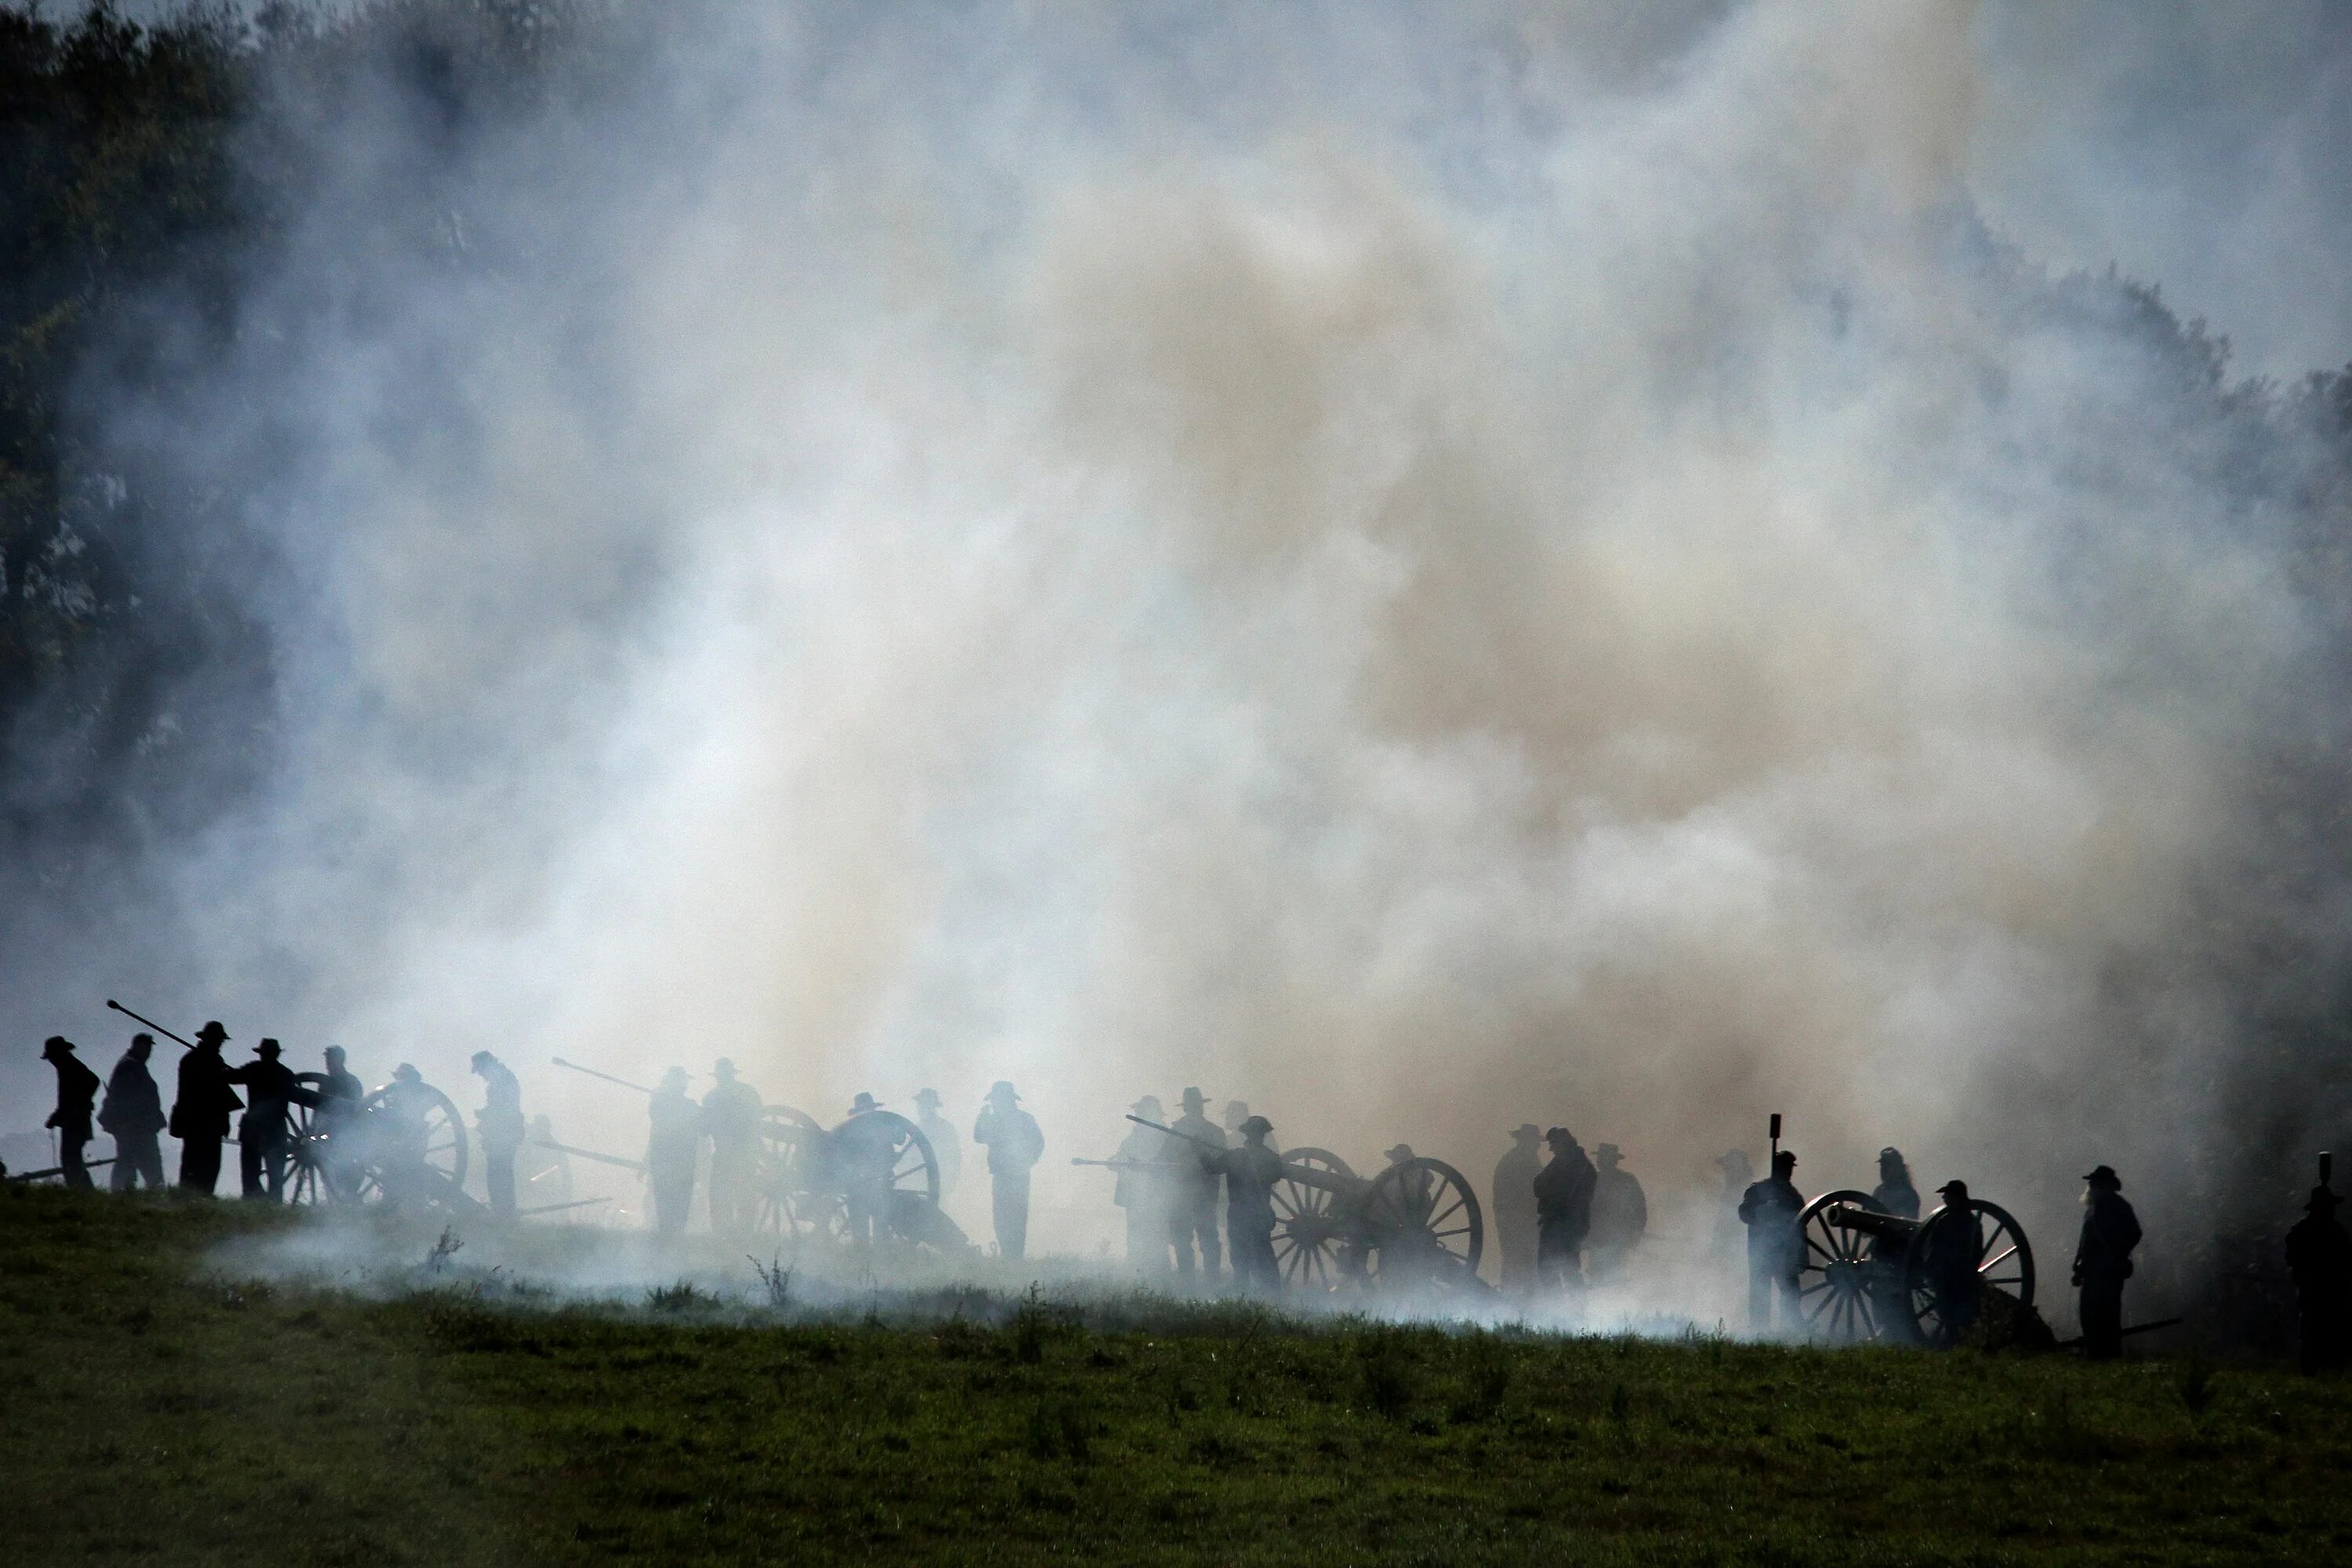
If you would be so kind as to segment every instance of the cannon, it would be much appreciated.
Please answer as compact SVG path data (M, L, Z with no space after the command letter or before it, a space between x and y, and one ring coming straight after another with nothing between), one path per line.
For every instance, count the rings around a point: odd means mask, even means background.
M462 1190L468 1163L468 1139L460 1111L445 1091L420 1081L383 1085L362 1099L353 1111L324 1117L317 1107L299 1101L289 1106L286 1197L293 1204L356 1203L398 1200L458 1214L475 1213L481 1206ZM296 1082L314 1095L326 1083L325 1074L295 1073Z
M796 1107L765 1106L761 1126L761 1155L757 1174L761 1228L789 1238L824 1240L842 1245L888 1240L957 1254L971 1245L961 1229L940 1207L940 1180L938 1156L917 1123L896 1112L878 1109L858 1112L830 1131Z
M2031 1308L2036 1281L2030 1241L2014 1217L2000 1205L1971 1197L1916 1220L1882 1212L1859 1190L1836 1190L1814 1198L1800 1214L1804 1256L1798 1280L1801 1310L1812 1339L1835 1344L1874 1342L1948 1348L1985 1315L1987 1308L2006 1300L2013 1309Z
M1282 1174L1273 1192L1275 1253L1286 1285L1328 1290L1352 1285L1473 1292L1485 1289L1476 1272L1483 1251L1484 1223L1481 1205L1466 1178L1446 1163L1424 1155L1391 1164L1370 1179L1357 1175L1339 1155L1322 1148L1304 1146L1284 1152Z

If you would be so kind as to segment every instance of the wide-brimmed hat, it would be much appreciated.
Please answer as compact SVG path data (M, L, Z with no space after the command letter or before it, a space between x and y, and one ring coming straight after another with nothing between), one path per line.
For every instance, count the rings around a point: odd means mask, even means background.
M1147 1094L1131 1104L1130 1112L1139 1115L1147 1115L1156 1118L1163 1114L1163 1109L1156 1096Z
M1259 1114L1252 1114L1241 1123L1238 1130L1245 1135L1260 1135L1272 1132L1272 1124L1268 1119Z
M918 1090L913 1099L913 1103L919 1107L935 1107L941 1103L941 1098L935 1089L924 1088Z
M2103 1163L2096 1166L2083 1178L2089 1184L2119 1191L2122 1184L2119 1177L2111 1166Z
M73 1043L62 1036L52 1036L45 1041L40 1054L43 1059L56 1059L72 1052L77 1048Z
M1402 1142L1383 1152L1383 1157L1393 1163L1401 1163L1416 1158L1415 1152L1410 1145Z
M848 1113L853 1116L863 1114L880 1109L880 1104L870 1092L861 1091L855 1096Z
M231 1037L216 1019L204 1024L197 1032L196 1038L199 1043L214 1041L228 1041Z
M1595 1152L1595 1160L1610 1160L1622 1159L1622 1152L1618 1146L1611 1142L1604 1142L1597 1146Z
M1508 1135L1515 1139L1540 1139L1543 1135L1542 1129L1531 1122L1526 1122L1511 1131Z
M274 1037L264 1037L257 1042L256 1048L257 1055L268 1058L275 1058L282 1054L282 1047L278 1040Z
M998 1080L992 1085L988 1096L991 1100L1017 1100L1021 1099L1010 1080Z
M1898 1149L1891 1145L1881 1148L1877 1157L1882 1163L1891 1161L1901 1163L1905 1159Z
M133 1048L142 1045L152 1047L155 1043L154 1036L143 1031L133 1035L130 1043Z
M1181 1102L1187 1108L1205 1107L1208 1100L1198 1087L1188 1087L1181 1093Z
M1574 1143L1575 1140L1571 1131L1564 1126L1555 1126L1547 1130L1543 1136L1548 1143Z

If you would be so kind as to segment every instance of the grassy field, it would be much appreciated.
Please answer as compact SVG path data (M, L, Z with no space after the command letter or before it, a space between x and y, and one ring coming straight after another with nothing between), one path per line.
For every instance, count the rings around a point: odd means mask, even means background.
M1852 1352L1296 1323L1244 1308L1171 1304L1102 1326L1050 1302L971 1301L971 1314L920 1325L816 1321L678 1291L622 1308L486 1298L479 1279L373 1295L254 1281L226 1263L225 1243L295 1218L225 1205L152 1204L9 1188L0 1212L0 1563L414 1563L777 1561L1853 1563L2352 1561L2352 1384L2160 1360L2091 1368L2069 1359Z

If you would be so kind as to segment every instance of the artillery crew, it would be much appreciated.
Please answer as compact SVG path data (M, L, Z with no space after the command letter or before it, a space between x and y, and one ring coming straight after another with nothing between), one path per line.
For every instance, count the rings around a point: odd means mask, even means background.
M1800 1327L1801 1316L1798 1279L1805 1255L1800 1220L1805 1201L1791 1179L1798 1161L1792 1152L1784 1150L1774 1153L1772 1176L1748 1186L1738 1209L1738 1218L1748 1226L1748 1309L1751 1328L1760 1332L1772 1329L1777 1306L1783 1328Z
M228 1135L230 1112L242 1109L245 1102L236 1092L219 1048L229 1037L218 1021L208 1021L198 1031L194 1044L179 1061L176 1098L168 1122L170 1132L183 1142L179 1181L181 1190L211 1194L216 1186L221 1161L221 1146Z
M2121 1355L2123 1287L2134 1269L2130 1257L2143 1235L2132 1205L2121 1196L2121 1180L2111 1167L2102 1163L2085 1176L2084 1219L2073 1268L2073 1282L2080 1290L2080 1310L2084 1356L2090 1360L2112 1360Z
M1131 1124L1113 1156L1118 1170L1112 1203L1124 1211L1126 1257L1130 1266L1145 1275L1165 1274L1171 1263L1171 1221L1169 1211L1169 1192L1176 1168L1171 1158L1169 1136L1144 1126ZM1165 1113L1156 1096L1147 1094L1130 1105L1130 1114L1156 1123L1162 1121Z
M138 1033L109 1078L105 1100L97 1123L113 1138L116 1152L110 1186L116 1192L128 1191L138 1182L152 1192L163 1186L160 1137L166 1124L157 1087L148 1068L154 1043L152 1034Z
M45 1041L41 1056L54 1067L57 1082L57 1106L44 1124L58 1132L61 1174L67 1185L89 1191L93 1185L85 1163L85 1148L92 1137L92 1110L100 1081L95 1073L77 1058L73 1043L60 1036L51 1036Z
M1919 1212L1920 1200L1906 1160L1897 1148L1889 1145L1880 1151L1878 1158L1880 1179L1870 1196L1869 1206L1878 1212L1907 1219L1917 1219Z
M1636 1176L1622 1168L1621 1151L1616 1144L1603 1142L1593 1153L1598 1170L1591 1209L1589 1252L1591 1278L1598 1281L1614 1278L1621 1272L1645 1234L1647 1222L1646 1196Z
M714 1087L702 1100L703 1124L711 1146L708 1199L710 1227L716 1233L751 1231L759 1219L758 1172L764 1107L758 1090L740 1079L733 1059L721 1057L713 1066Z
M321 1178L330 1195L345 1202L356 1195L359 1119L366 1093L361 1079L347 1068L347 1052L340 1046L328 1046L322 1053L326 1068L318 1089L312 1129L320 1140Z
M248 1201L282 1202L285 1172L289 1152L289 1108L296 1103L315 1104L317 1097L299 1088L293 1073L281 1063L282 1048L278 1039L266 1037L258 1042L255 1059L227 1072L228 1079L247 1087L247 1107L239 1127L241 1194Z
M1220 1272L1220 1250L1215 1207L1218 1183L1213 1174L1205 1174L1198 1165L1180 1166L1169 1191L1170 1233L1178 1276L1188 1279L1193 1272L1195 1247L1203 1280L1213 1283ZM1224 1131L1205 1117L1206 1099L1198 1087L1188 1087L1181 1098L1185 1113L1171 1129L1181 1138L1219 1150L1228 1146Z
M2340 1370L2352 1361L2352 1241L2336 1217L2340 1200L2325 1184L2313 1188L2305 1204L2306 1215L2285 1235L2285 1259L2297 1297L2300 1361L2303 1372L2313 1373Z
M700 1109L687 1096L688 1076L682 1068L673 1067L665 1073L649 1101L649 1136L646 1160L656 1228L667 1235L684 1232L690 1212L702 1125Z
M1551 1157L1533 1182L1538 1225L1537 1265L1539 1279L1555 1289L1572 1289L1582 1284L1580 1255L1590 1233L1597 1170L1568 1128L1555 1125L1544 1134Z
M1275 1223L1271 1196L1284 1168L1279 1154L1266 1143L1273 1124L1262 1115L1246 1116L1238 1129L1244 1142L1221 1152L1202 1151L1197 1158L1202 1170L1223 1178L1226 1194L1227 1237L1237 1287L1271 1293L1280 1287L1280 1276L1272 1244Z
M1535 1287L1538 1221L1533 1184L1541 1167L1541 1129L1528 1121L1511 1133L1512 1146L1497 1162L1491 1187L1494 1226L1500 1256L1501 1289L1509 1293L1525 1294Z
M514 1073L487 1048L473 1053L470 1070L484 1080L485 1103L477 1114L477 1127L483 1151L485 1188L492 1215L500 1220L512 1220L517 1215L516 1160L527 1132L520 1084Z
M1020 1098L1009 1081L998 1080L992 1087L973 1128L973 1141L987 1150L987 1163L992 1180L992 1219L1000 1256L1015 1261L1024 1258L1032 1169L1043 1154L1045 1143L1035 1120L1017 1104Z

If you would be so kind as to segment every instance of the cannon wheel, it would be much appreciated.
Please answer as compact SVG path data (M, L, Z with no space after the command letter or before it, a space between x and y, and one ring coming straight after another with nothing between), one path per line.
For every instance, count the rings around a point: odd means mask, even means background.
M804 1217L813 1226L819 1225L814 1191L815 1168L825 1134L824 1127L805 1113L786 1104L764 1107L761 1132L763 1148L758 1180L761 1192L759 1229L778 1234L797 1233Z
M1852 1343L1879 1337L1878 1301L1872 1295L1873 1237L1829 1223L1828 1209L1842 1204L1866 1208L1872 1201L1868 1194L1844 1188L1822 1194L1806 1205L1799 1218L1805 1255L1800 1269L1799 1304L1811 1338L1820 1342Z
M1389 1167L1373 1178L1362 1199L1360 1217L1371 1255L1366 1265L1369 1278L1390 1283L1433 1283L1451 1287L1475 1281L1483 1247L1483 1214L1472 1185L1454 1167L1433 1158L1418 1157Z
M1282 1153L1283 1164L1327 1173L1333 1179L1329 1186L1310 1184L1286 1175L1276 1184L1271 1195L1276 1219L1273 1244L1282 1281L1289 1287L1328 1289L1338 1284L1346 1227L1339 1211L1338 1189L1353 1184L1355 1175L1343 1159L1327 1150L1302 1146Z
M1906 1297L1921 1342L1935 1349L1954 1346L1981 1310L1980 1299L1963 1301L1947 1297L1945 1283L1935 1279L1931 1261L1942 1248L1955 1211L1948 1206L1929 1216L1911 1242L1906 1266ZM1979 1292L1987 1288L2003 1292L2021 1306L2032 1306L2035 1279L2034 1263L2029 1242L2015 1218L1999 1205L1971 1197L1966 1208L1979 1220L1981 1240L1975 1249L1974 1275Z
M462 1185L468 1163L468 1138L458 1109L444 1092L429 1085L419 1086L425 1102L425 1163L434 1179L425 1184L425 1202L437 1207L467 1207ZM331 1184L326 1139L314 1131L311 1108L294 1106L288 1183L290 1202L347 1201ZM380 1202L385 1197L382 1160L370 1146L369 1119L383 1110L389 1086L378 1089L360 1102L349 1136L353 1139L348 1201ZM295 1077L309 1088L323 1081L323 1074L301 1073Z
M316 1128L314 1108L295 1102L289 1107L289 1120L287 1171L284 1190L288 1204L314 1205L327 1202L335 1195L329 1184L325 1135ZM325 1086L327 1075L317 1072L298 1072L293 1075L297 1083L313 1091Z

